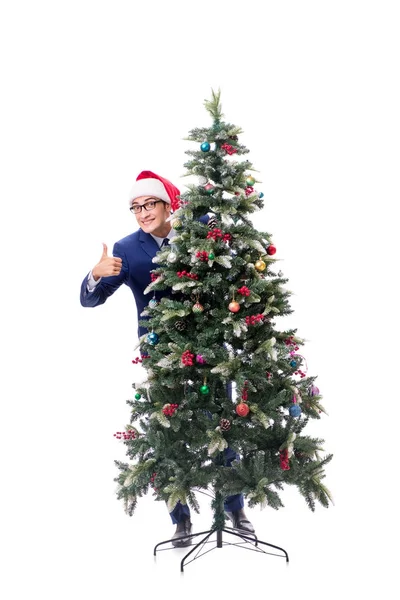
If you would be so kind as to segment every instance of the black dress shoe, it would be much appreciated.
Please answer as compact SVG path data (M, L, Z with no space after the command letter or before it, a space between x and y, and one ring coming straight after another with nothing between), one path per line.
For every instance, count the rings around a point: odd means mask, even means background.
M254 534L255 530L251 522L247 518L243 509L239 509L241 510L230 512L225 512L226 516L231 520L233 528L246 533Z
M191 538L185 537L191 534L192 529L192 525L189 518L187 518L177 524L176 530L172 538L172 545L175 547L183 547L191 545Z

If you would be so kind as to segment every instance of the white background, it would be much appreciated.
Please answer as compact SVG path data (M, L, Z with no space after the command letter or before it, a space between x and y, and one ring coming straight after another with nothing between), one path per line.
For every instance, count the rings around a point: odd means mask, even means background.
M46 599L137 598L140 593L177 598L259 593L282 598L361 597L365 594L396 598L395 561L399 529L396 488L399 356L397 219L395 212L399 198L399 3L387 1L252 1L153 2L103 1L3 1L0 11L1 97L0 123L2 288L1 293L1 543L2 597L11 600L28 597ZM125 459L124 446L112 436L128 422L132 382L141 377L140 367L131 365L136 341L136 312L130 291L125 287L96 311L79 305L80 282L101 255L101 242L111 245L136 227L126 205L130 188L140 170L149 169L167 177L184 189L185 136L191 128L212 124L202 102L220 87L225 120L239 125L266 199L265 208L255 219L256 226L271 233L284 274L289 278L294 313L286 322L308 341L303 348L310 374L316 375L329 416L311 425L310 432L326 440L325 449L336 454L325 479L336 505L312 513L294 489L281 495L286 507L279 511L255 509L249 512L260 538L287 549L291 563L233 548L216 550L187 567L182 578L178 567L184 551L163 552L153 563L152 547L173 532L165 506L149 497L140 499L134 518L127 517L115 497L115 459ZM212 512L203 498L201 514L192 518L197 531L209 527Z

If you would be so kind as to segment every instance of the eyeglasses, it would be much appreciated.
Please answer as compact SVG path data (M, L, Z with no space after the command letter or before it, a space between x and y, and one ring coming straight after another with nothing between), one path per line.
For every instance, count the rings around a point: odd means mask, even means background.
M163 200L153 200L155 201L150 201L142 205L136 204L135 204L130 207L130 211L135 214L137 214L141 213L143 207L146 211L151 211L155 208L157 203L164 202Z

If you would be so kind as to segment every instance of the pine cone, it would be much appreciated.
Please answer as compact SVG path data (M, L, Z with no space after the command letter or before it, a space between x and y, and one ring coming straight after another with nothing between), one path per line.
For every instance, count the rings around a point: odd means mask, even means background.
M180 321L176 321L175 326L176 330L181 331L182 331L186 330L187 326L185 321L179 320Z
M219 424L221 428L221 430L226 431L228 431L231 427L231 423L228 419L222 418L224 419L221 419Z

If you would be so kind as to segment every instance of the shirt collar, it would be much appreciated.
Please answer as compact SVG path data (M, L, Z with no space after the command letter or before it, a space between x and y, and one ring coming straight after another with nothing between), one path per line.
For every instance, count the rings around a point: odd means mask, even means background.
M150 234L156 242L160 248L162 243L167 237L170 241L175 236L177 232L172 227L171 229L167 236L163 237L159 237L154 235L150 233Z

